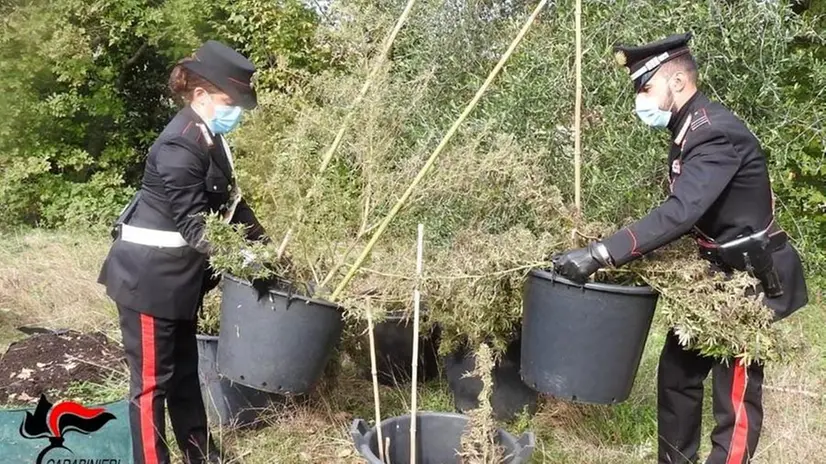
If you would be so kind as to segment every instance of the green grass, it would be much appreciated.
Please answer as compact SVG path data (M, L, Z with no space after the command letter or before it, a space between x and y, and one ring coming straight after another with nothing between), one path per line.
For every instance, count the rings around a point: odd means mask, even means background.
M25 334L17 330L17 327L21 325L22 319L15 313L8 309L0 308L0 351L5 352L9 345L25 337Z
M84 404L101 404L123 400L128 396L128 377L121 372L114 372L107 379L101 382L74 382L70 384L63 396L67 399L78 401ZM54 394L48 396L54 397Z

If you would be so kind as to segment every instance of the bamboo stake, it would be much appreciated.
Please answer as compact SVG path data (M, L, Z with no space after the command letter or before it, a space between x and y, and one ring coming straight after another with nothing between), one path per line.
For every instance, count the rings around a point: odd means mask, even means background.
M385 463L382 432L381 425L380 400L379 395L379 386L377 374L377 369L373 322L372 317L372 310L368 307L366 314L368 325L368 333L370 348L371 371L372 375L374 399L375 419L379 452L381 461Z
M474 108L503 67L532 25L537 16L549 0L541 0L518 34L465 109L446 134L412 182L382 222L356 261L331 295L331 300L335 302L344 289L349 283L368 256L378 240L384 232L389 224L404 205L415 189L432 167L434 163L458 129Z
M306 205L315 192L321 180L321 175L327 168L335 152L339 146L356 110L366 95L375 78L385 61L388 53L398 34L408 18L416 0L409 0L389 36L385 40L382 50L356 98L354 100L333 142L325 153L322 162L310 188L307 192L299 205L299 209L295 220L283 238L277 252L277 258L280 259L293 235L295 227L303 221Z
M416 464L416 444L417 402L417 384L419 345L419 341L420 303L421 299L420 288L423 266L423 234L424 228L423 224L418 224L417 254L416 269L417 280L414 292L414 321L413 338L412 361L411 402L410 443L410 464Z
M384 448L384 453L387 459L386 464L391 464L390 457L389 458L390 452L390 439L388 436L386 439L385 437Z
M582 49L581 0L577 0L575 13L576 31L576 57L575 61L576 73L575 119L575 145L574 152L575 174L575 207L577 216L581 216L581 148L581 123L582 101Z

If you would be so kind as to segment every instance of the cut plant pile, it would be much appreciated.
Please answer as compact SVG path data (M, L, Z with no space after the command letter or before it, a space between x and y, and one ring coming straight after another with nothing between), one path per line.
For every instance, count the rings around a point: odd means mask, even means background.
M784 355L786 349L778 327L772 324L774 314L771 309L762 304L762 294L755 294L756 280L743 271L729 274L713 270L709 263L699 258L693 240L683 239L662 249L655 257L643 261L632 266L636 273L651 286L661 293L662 301L660 310L668 326L673 328L683 346L700 351L705 356L727 359L738 357L747 362L756 361L777 361Z
M290 263L283 276L297 283L318 282L323 290L350 282L335 295L350 319L363 319L368 310L379 320L390 306L411 307L417 223L426 225L426 271L420 283L429 310L422 329L436 323L442 332L440 350L445 355L461 344L487 343L495 354L505 350L521 317L523 279L531 268L548 268L550 255L597 240L647 213L666 197L663 156L668 147L633 116L633 94L621 69L611 72L609 44L619 41L634 43L682 30L685 22L655 8L641 9L633 2L598 2L585 5L587 49L583 58L585 97L582 215L571 206L574 84L570 74L572 5L564 1L537 22L479 106L459 128L430 171L422 171L436 145L512 39L526 10L492 11L485 2L469 2L467 7L445 8L442 2L429 3L413 14L395 46L391 63L381 70L358 110L351 113L350 103L365 79L377 42L363 39L382 36L395 15L356 0L336 4L329 13L336 27L321 28L325 36L348 46L343 72L322 72L307 79L298 92L262 94L260 107L232 137L239 156L239 182L275 244L291 230ZM779 131L800 108L744 82L742 75L784 75L766 64L787 62L797 55L788 47L789 37L819 36L809 23L789 15L784 6L762 2L691 11L697 27L691 49L703 66L702 90L751 121L774 163L785 156L789 146ZM766 313L756 300L743 299L747 276L710 277L692 247L686 254L666 252L625 269L600 273L598 279L628 286L646 281L662 293L684 342L712 355L770 359L775 348ZM247 278L264 276L267 266L250 266L238 249L247 245L264 262L273 258L273 246L244 244L240 229L209 227L213 267ZM352 126L327 166L321 161L344 117ZM727 18L726 31L737 31L739 47L719 53L720 29L720 18ZM658 27L640 36L625 26L631 16ZM346 277L368 243L376 244L352 281ZM398 198L414 178L420 180L402 209L396 210ZM753 40L747 31L760 23L771 47ZM788 225L789 202L781 200L778 220ZM381 226L393 210L396 218L386 229ZM787 115L759 109L784 107ZM798 120L812 121L812 107ZM757 63L758 68L743 69L741 63ZM309 188L314 193L301 209ZM799 237L804 256L807 241Z
M94 333L86 334L74 331L59 333L36 334L12 344L0 360L0 403L15 404L27 404L36 403L41 394L57 396L64 394L72 383L81 382L89 382L98 383L106 380L114 370L118 370L125 367L122 349L113 343L103 333Z

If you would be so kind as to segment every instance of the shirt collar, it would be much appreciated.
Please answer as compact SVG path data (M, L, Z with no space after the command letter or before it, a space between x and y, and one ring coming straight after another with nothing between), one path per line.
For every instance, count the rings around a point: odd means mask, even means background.
M695 93L672 118L668 125L668 127L671 131L673 138L677 138L686 121L695 110L704 103L708 102L707 98L698 90Z

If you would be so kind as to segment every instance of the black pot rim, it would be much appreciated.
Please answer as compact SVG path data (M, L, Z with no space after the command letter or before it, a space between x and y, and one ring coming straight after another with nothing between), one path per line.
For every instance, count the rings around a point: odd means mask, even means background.
M452 412L426 411L417 411L416 415L417 419L431 417L446 419L462 419L468 422L470 421L470 416L464 414ZM403 415L388 417L382 420L379 425L371 427L364 436L375 435L378 428L382 427L392 421L399 420L410 419L411 415L409 412ZM510 437L515 441L518 441L517 437L509 432L505 429L497 426L496 431Z
M454 419L461 419L470 420L469 416L463 414L451 412L425 411L417 411L416 415L417 419L424 417L436 417ZM411 416L410 412L402 415L389 417L382 420L381 423L383 425L391 421L399 419L409 419ZM375 433L377 427L373 426L368 432Z
M565 285L570 287L583 288L587 290L591 290L615 294L645 296L652 296L660 294L656 290L651 287L646 285L638 286L631 286L612 284L589 282L583 285L576 283L550 271L539 269L532 269L529 276Z
M285 292L277 290L269 290L269 293L285 299L299 299L312 304L322 306L342 312L343 312L343 307L330 301L309 297L296 293L289 294ZM252 284L248 281L227 273L224 273L223 277L236 283L252 288Z

